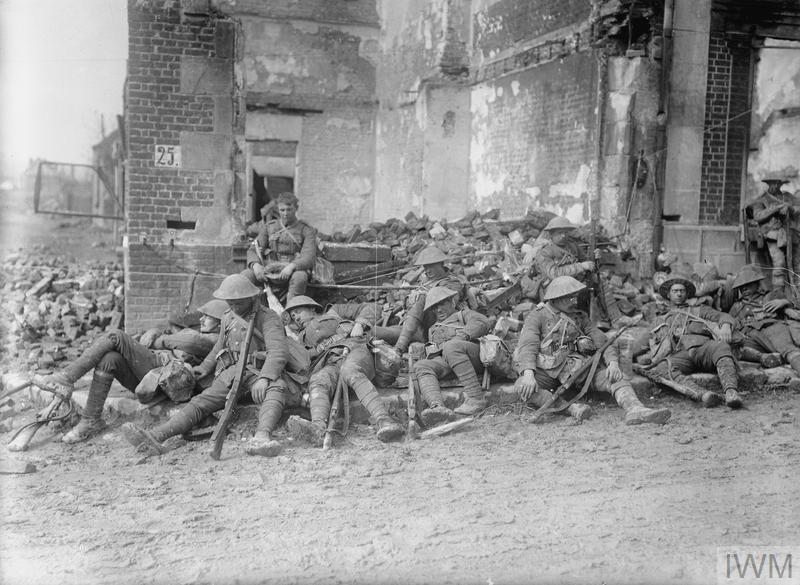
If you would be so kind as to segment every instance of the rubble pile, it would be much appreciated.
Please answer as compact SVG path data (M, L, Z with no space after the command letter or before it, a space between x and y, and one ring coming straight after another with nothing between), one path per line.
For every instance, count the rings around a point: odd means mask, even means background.
M109 328L116 328L122 326L124 293L124 271L118 263L88 263L66 262L47 248L41 246L7 255L0 266L0 288L4 302L1 308L0 327L0 358L6 367L13 361L15 367L41 373L54 369L59 361L75 359L95 338Z

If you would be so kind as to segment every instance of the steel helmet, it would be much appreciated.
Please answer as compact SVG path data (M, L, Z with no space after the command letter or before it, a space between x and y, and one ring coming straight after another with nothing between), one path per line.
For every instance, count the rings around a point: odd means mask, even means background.
M557 216L550 220L546 226L542 231L550 231L559 229L563 230L572 229L577 229L578 226L575 225L565 218Z
M424 310L427 310L431 308L445 300L460 294L457 292L445 287L433 287L426 295Z
M218 320L222 320L223 314L229 308L225 301L216 299L212 299L198 308L198 311L203 314L209 316Z
M571 276L560 276L553 279L546 288L543 297L544 300L552 300L571 295L586 289L586 285Z
M300 307L312 307L316 310L318 309L322 310L322 306L311 298L305 295L298 295L293 297L287 302L284 310L289 311L292 309Z
M238 300L253 297L263 292L246 278L240 274L233 274L228 276L223 280L218 289L212 293L215 298L225 300Z
M675 275L669 277L660 284L658 290L659 294L665 299L669 299L669 292L671 287L675 284L681 284L685 286L687 293L687 298L691 298L695 296L696 288L693 282L687 278L679 275Z
M422 266L431 264L442 263L448 260L447 256L436 246L429 246L420 251L414 263L417 266Z
M741 287L745 285L765 279L766 277L758 268L758 267L752 264L748 264L741 268L737 273L734 279L733 286L734 289Z

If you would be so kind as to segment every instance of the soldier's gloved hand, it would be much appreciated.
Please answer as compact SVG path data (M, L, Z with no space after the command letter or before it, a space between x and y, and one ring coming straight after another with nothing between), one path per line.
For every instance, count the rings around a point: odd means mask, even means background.
M289 279L295 270L295 263L290 263L282 269L279 275L280 280L285 280Z
M352 329L349 334L349 337L362 337L364 334L364 329L362 324L360 323L355 323Z
M730 323L720 324L718 331L719 331L719 341L726 343L730 343L732 331Z
M258 282L265 282L265 269L263 265L257 263L253 263L252 267L255 277Z
M769 313L774 313L792 304L790 300L784 299L775 299L770 301L769 301L764 304L764 310Z
M593 271L595 268L595 262L593 261L584 261L580 263L581 268L585 271Z
M142 334L139 340L139 343L148 348L152 348L156 339L160 334L160 331L157 329L149 329Z
M260 404L264 402L267 392L269 388L272 384L270 380L266 378L261 377L256 380L252 387L251 391L251 395L253 400L256 404Z
M206 376L209 372L206 370L201 366L193 366L192 368L192 372L196 380L198 380Z
M537 386L534 376L534 371L529 369L524 371L522 376L517 379L515 383L515 388L524 402L527 402L536 390Z
M609 382L614 383L620 381L623 377L623 373L620 368L618 362L612 362L607 365L607 375Z

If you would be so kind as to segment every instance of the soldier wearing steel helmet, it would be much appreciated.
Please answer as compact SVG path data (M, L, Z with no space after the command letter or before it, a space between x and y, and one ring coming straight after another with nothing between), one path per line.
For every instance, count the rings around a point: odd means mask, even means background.
M214 379L209 387L194 397L177 413L168 420L147 431L128 422L122 428L126 439L136 447L149 452L164 453L163 440L187 432L199 423L208 415L224 407L229 389L234 379L240 351L250 319L255 318L255 326L247 358L247 365L241 388L248 390L255 403L260 405L255 435L244 449L250 455L275 456L281 451L281 444L271 436L280 420L284 407L300 405L300 389L287 383L284 377L284 368L289 357L283 323L279 315L259 303L261 290L239 273L225 278L213 295L227 303L228 308L223 316L220 334L212 351L200 365L194 368L195 376L200 379L214 372Z
M477 340L491 331L493 323L491 319L471 309L457 309L456 304L459 292L443 287L435 287L427 293L424 307L425 313L433 316L435 320L426 330L426 359L419 361L412 367L419 384L420 393L427 408L420 413L421 420L429 427L455 419L457 414L472 415L484 409L487 403L480 385L478 375L483 373L483 365L480 359L480 347ZM456 375L463 388L464 402L453 411L445 406L438 380Z
M534 259L534 266L538 274L542 275L551 280L559 276L571 276L582 282L595 268L595 259L586 258L578 242L573 236L578 227L565 218L558 216L552 218L543 231L548 236L550 241L542 247Z
M782 291L774 291L767 293L761 289L761 282L767 278L757 266L750 264L740 269L735 276L732 286L738 298L728 312L736 321L735 332L743 336L744 340L739 352L740 359L758 362L764 367L774 367L780 365L784 360L800 375L800 348L795 344L792 329L795 329L795 335L800 332L800 323L787 317L792 315L797 308L793 302L785 298Z
M377 374L376 356L367 344L369 332L375 325L378 315L374 303L356 303L333 305L326 314L319 314L323 307L309 297L298 294L287 303L286 309L299 330L299 340L311 355L314 367L308 383L310 422L298 416L292 416L287 422L287 427L294 438L308 442L315 446L322 446L331 408L331 400L340 381L345 384L345 391L352 389L375 422L377 438L385 443L398 438L403 434L403 428L391 418L373 382Z
M594 359L598 348L605 344L607 338L590 320L586 313L578 309L578 294L587 287L571 276L556 276L545 290L544 301L526 318L515 353L519 376L515 385L523 401L542 407L552 396L552 392L569 379L588 360ZM590 384L591 389L610 393L625 411L625 422L629 425L647 423L664 424L672 413L667 409L649 409L640 402L629 380L619 367L619 347L612 343L600 357L604 364L599 363ZM566 407L566 412L578 420L583 420L592 415L590 405L577 401ZM578 388L586 382L587 371L583 379L571 380ZM562 409L567 404L559 399L553 407Z
M40 384L67 396L72 394L74 383L90 370L94 369L92 381L86 403L79 423L61 438L64 443L75 443L85 441L105 429L106 424L102 417L102 410L114 379L118 381L129 390L134 391L148 372L163 365L176 358L191 365L198 363L209 353L217 340L224 302L212 300L197 309L202 315L200 322L200 332L189 328L173 333L143 335L138 342L128 333L115 329L108 331L94 341L80 357L55 374L45 377Z
M724 401L731 408L739 408L743 405L738 392L738 371L730 343L736 320L731 315L723 313L703 304L689 305L688 299L694 296L696 291L694 283L686 277L677 274L669 277L658 286L658 291L669 303L667 312L654 320L649 331L645 331L634 343L633 356L641 354L637 361L645 367L646 374L652 378L664 377L679 382L678 391L709 408ZM716 372L724 392L724 399L718 393L704 389L695 383L688 375L699 371Z
M401 354L407 351L409 344L413 341L422 341L425 330L433 323L432 316L425 317L424 312L426 294L435 287L445 287L457 292L456 303L460 303L466 294L466 281L454 274L444 266L448 258L438 247L432 245L421 250L413 264L424 268L424 278L418 287L409 296L406 301L406 313L401 326L397 329L389 327L380 328L376 333L380 338L394 344L396 350Z

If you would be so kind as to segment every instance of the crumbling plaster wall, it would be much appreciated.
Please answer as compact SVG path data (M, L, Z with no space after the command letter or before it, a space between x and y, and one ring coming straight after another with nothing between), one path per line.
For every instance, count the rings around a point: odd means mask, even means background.
M376 58L378 34L377 15L367 2L316 3L300 6L290 2L251 5L249 12L243 14L241 5L235 6L242 24L244 51L240 74L244 85L249 116L260 116L263 112L290 117L299 121L294 176L296 194L301 200L300 216L323 232L329 232L372 220L374 191L375 95ZM279 126L259 125L259 134L249 130L246 140L254 142L281 139ZM354 14L351 4L360 4L361 11ZM341 11L331 9L337 3Z
M403 217L409 211L438 218L455 218L467 212L467 154L469 146L469 91L466 85L469 12L469 0L379 0L381 27L381 58L375 92L379 103L376 132L376 185L375 218Z
M800 111L800 42L767 39L766 45L785 47L780 49L760 49L756 69L751 128L751 150L748 166L747 200L751 201L766 190L766 185L759 181L766 178L785 178L791 182L782 187L793 194L800 189Z

